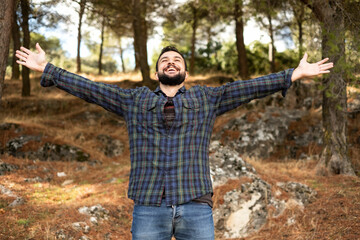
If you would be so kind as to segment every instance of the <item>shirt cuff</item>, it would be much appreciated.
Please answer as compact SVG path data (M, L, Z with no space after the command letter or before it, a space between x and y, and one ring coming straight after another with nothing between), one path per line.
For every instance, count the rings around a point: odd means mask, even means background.
M285 70L285 85L283 90L282 91L282 96L285 97L288 89L291 87L292 83L291 79L293 71L294 71L294 68L289 69Z
M54 80L53 82L54 75L56 68L55 66L50 63L47 63L47 64L41 77L41 83L40 81L41 86L46 87L52 86L55 85Z

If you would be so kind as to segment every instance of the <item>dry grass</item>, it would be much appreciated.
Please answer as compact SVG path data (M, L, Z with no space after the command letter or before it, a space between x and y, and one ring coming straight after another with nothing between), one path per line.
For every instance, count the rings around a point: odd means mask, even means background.
M15 199L0 194L0 239L54 239L55 232L61 229L78 240L84 234L93 239L104 239L104 234L111 233L111 239L131 239L132 201L126 197L130 165L128 139L125 125L114 125L113 121L118 121L117 116L109 115L101 108L84 102L53 88L43 89L34 81L32 85L32 96L28 98L21 98L20 82L7 80L0 113L1 122L10 122L20 124L23 130L19 133L13 130L5 131L0 137L0 146L3 148L8 140L23 134L35 135L42 134L46 140L56 143L64 143L81 148L102 163L92 166L82 162L44 162L12 157L7 155L1 155L1 160L21 167L16 171L0 176L0 183L25 199L25 204L14 209L6 206ZM315 175L316 160L303 161L289 160L285 162L278 161L253 159L245 159L253 165L262 178L274 186L272 191L276 192L276 182L294 181L306 184L318 191L317 199L303 210L292 206L280 217L270 218L266 225L257 233L245 239L358 239L360 232L360 182L358 178L342 176L319 177ZM95 137L99 134L106 134L122 141L125 145L125 152L117 158L107 158L97 148ZM110 212L109 220L103 222L98 226L92 226L88 217L80 214L77 209L83 206L90 206L100 204ZM349 149L355 168L360 169L360 147L356 142L360 133L360 119L349 119L349 125L351 148ZM241 184L251 179L241 178L236 180L229 180L227 184L215 189L214 202L215 207L222 203L224 194L230 190L239 188ZM224 124L235 117L241 116L247 109L242 108L223 115L216 121L214 133L220 130ZM72 230L71 223L82 221L93 227L88 235ZM311 111L301 121L309 126L321 120L321 112ZM99 113L100 117L94 121L84 121L84 112ZM24 182L25 178L33 178L38 176L44 179L50 176L52 180L38 183ZM98 81L117 81L122 76L111 76L107 78L89 76ZM37 149L43 142L31 142L23 147L29 149ZM304 130L295 123L291 125L291 130L299 134ZM313 152L321 151L318 146L310 146L306 151ZM229 139L236 138L237 133L229 131L226 135ZM249 122L256 120L258 116L254 113L247 118ZM57 177L57 172L65 172L67 177ZM290 225L288 219L294 215L295 222ZM132 79L137 77L129 75L123 79ZM70 184L64 185L65 180L73 180ZM278 196L284 199L289 198L285 195ZM198 82L201 77L193 77Z

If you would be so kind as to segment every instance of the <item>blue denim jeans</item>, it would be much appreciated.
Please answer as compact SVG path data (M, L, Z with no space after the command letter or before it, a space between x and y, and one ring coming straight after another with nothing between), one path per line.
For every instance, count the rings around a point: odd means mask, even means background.
M212 210L210 206L204 203L191 202L179 205L170 206L166 206L165 201L162 201L161 207L152 206L134 205L133 218L131 231L133 240L171 240L173 235L178 240L214 240L214 225L213 221Z

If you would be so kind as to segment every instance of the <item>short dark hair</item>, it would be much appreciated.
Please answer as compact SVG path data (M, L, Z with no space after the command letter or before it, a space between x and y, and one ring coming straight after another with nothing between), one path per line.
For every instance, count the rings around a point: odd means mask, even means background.
M185 59L183 55L176 47L172 46L167 46L163 48L160 54L156 63L156 72L158 72L158 63L161 56L165 53L171 51L177 52L183 59L185 64L185 71L187 71L187 64Z

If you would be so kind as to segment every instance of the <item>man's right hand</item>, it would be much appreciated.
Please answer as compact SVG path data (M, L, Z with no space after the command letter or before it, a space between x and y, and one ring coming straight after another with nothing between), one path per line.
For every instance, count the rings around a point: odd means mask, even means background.
M26 48L22 47L18 50L16 52L16 57L20 59L16 61L17 63L27 67L32 70L40 72L44 72L45 66L46 66L48 62L47 62L45 57L45 53L42 49L38 43L37 42L36 47L38 53L33 52Z

